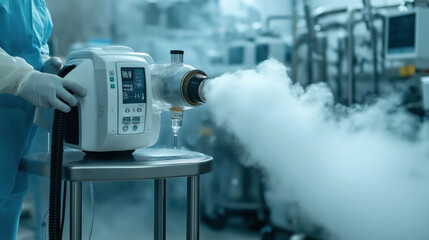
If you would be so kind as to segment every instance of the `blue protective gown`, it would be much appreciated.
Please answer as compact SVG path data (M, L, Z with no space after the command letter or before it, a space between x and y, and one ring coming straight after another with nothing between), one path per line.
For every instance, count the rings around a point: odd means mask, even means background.
M28 175L18 171L20 160L24 154L28 151L35 133L35 128L33 124L34 107L30 103L19 97L7 94L0 94L0 239L5 240L11 239L16 239L16 236L23 197L27 190L28 186ZM42 62L41 53L48 54L47 42L52 30L52 22L49 12L46 7L44 0L0 0L0 47L4 49L9 55L22 57L37 70L41 70Z

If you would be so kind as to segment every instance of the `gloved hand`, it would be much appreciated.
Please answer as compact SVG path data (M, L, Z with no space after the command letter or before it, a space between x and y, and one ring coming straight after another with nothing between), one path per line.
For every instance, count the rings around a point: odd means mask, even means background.
M79 84L73 81L61 78L55 75L34 71L20 86L18 90L18 95L22 97L37 107L44 109L48 109L52 107L64 112L68 112L71 110L71 106L76 106L78 102L75 96L69 93L66 89L70 90L79 97L86 97L86 90L82 88Z
M42 67L41 72L48 73L52 74L57 75L58 73L61 69L63 65L63 64L62 60L58 57L48 57L43 63Z

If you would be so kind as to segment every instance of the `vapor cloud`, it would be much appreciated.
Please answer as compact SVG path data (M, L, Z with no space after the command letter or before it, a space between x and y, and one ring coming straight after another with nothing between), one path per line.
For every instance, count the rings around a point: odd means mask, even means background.
M429 240L429 130L426 123L422 123L399 107L399 97L393 96L386 99L380 99L371 105L348 108L335 105L330 91L325 84L316 84L304 89L298 85L294 85L286 73L286 67L280 63L273 60L268 60L259 65L256 70L246 70L220 76L209 83L206 90L207 104L217 124L224 127L235 135L250 154L252 160L246 163L262 167L267 174L270 185L270 196L285 204L296 202L302 210L311 220L327 229L331 239L352 240L379 240L383 239L396 240Z

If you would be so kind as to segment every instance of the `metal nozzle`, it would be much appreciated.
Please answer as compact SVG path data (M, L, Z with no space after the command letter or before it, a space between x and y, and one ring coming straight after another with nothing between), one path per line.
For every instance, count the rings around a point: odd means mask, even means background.
M182 50L172 50L170 51L171 57L171 64L182 64L183 62L184 51Z
M199 86L199 90L198 88L199 95L202 101L203 102L205 103L206 101L206 97L204 92L204 88L206 83L206 80L203 80L201 84Z
M182 64L183 58L183 51L179 50L171 50L171 56L172 64L156 64L152 65L150 70L151 74L153 93L153 97L155 105L158 110L167 110L173 107L179 107L185 110L187 110L202 104L205 102L205 98L203 94L203 84L208 77L204 72L189 65Z
M208 78L203 72L199 71L195 72L192 72L186 77L184 82L183 89L184 96L187 102L192 105L199 105L205 102L205 96L204 96L202 87Z

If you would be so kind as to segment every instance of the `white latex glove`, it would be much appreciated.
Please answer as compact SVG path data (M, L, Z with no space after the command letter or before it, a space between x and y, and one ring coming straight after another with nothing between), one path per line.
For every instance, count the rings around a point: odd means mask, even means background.
M58 57L46 57L48 58L41 57L45 59L42 66L41 72L53 74L57 75L59 71L60 71L63 65L63 64L62 60Z
M73 81L61 78L55 75L35 71L29 75L19 87L17 93L22 97L37 107L44 109L48 109L52 107L64 112L68 112L71 110L71 106L76 106L78 102L75 96L69 93L66 89L70 90L79 97L86 97L86 90L82 88L79 84Z

